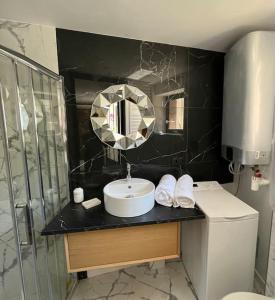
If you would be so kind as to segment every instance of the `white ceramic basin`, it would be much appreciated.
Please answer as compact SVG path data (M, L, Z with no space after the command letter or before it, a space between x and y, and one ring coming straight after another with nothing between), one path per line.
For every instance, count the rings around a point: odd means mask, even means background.
M126 179L117 180L112 182L108 184L104 187L104 202L106 211L111 214L115 216L122 217L133 217L142 215L146 213L151 210L154 206L154 195L155 187L153 183L147 180L138 178L132 178L129 184Z

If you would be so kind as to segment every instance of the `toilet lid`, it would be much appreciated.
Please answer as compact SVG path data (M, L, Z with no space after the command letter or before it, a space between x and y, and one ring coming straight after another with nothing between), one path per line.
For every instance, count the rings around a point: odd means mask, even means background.
M265 300L272 299L272 298L257 294L253 293L245 292L236 292L238 293L233 293L226 296L221 299L224 300Z

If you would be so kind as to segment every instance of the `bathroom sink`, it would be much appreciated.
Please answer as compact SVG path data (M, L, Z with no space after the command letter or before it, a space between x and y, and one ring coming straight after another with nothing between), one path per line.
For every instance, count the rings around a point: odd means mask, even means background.
M123 179L114 181L106 185L103 190L104 194L104 202L106 211L111 214L115 216L122 217L133 217L142 215L150 211L154 206L154 195L155 187L153 183L147 180L138 178L131 178L131 180Z

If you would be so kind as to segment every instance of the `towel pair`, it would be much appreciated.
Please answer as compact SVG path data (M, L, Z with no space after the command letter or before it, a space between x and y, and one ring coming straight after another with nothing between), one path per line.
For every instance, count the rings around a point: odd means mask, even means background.
M188 175L183 175L176 181L175 177L171 175L167 174L162 177L155 191L155 199L159 204L170 207L172 206L175 207L190 208L194 208L195 202L193 192L193 178Z

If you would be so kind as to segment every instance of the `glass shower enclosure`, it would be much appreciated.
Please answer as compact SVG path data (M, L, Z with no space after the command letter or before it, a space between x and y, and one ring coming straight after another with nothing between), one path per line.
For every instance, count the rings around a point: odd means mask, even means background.
M66 140L66 125L62 78L56 74L12 51L0 46L0 299L7 300L60 300L67 299L69 292L75 282L75 278L67 273L65 261L62 236L41 237L40 233L45 225L69 200L68 171Z

